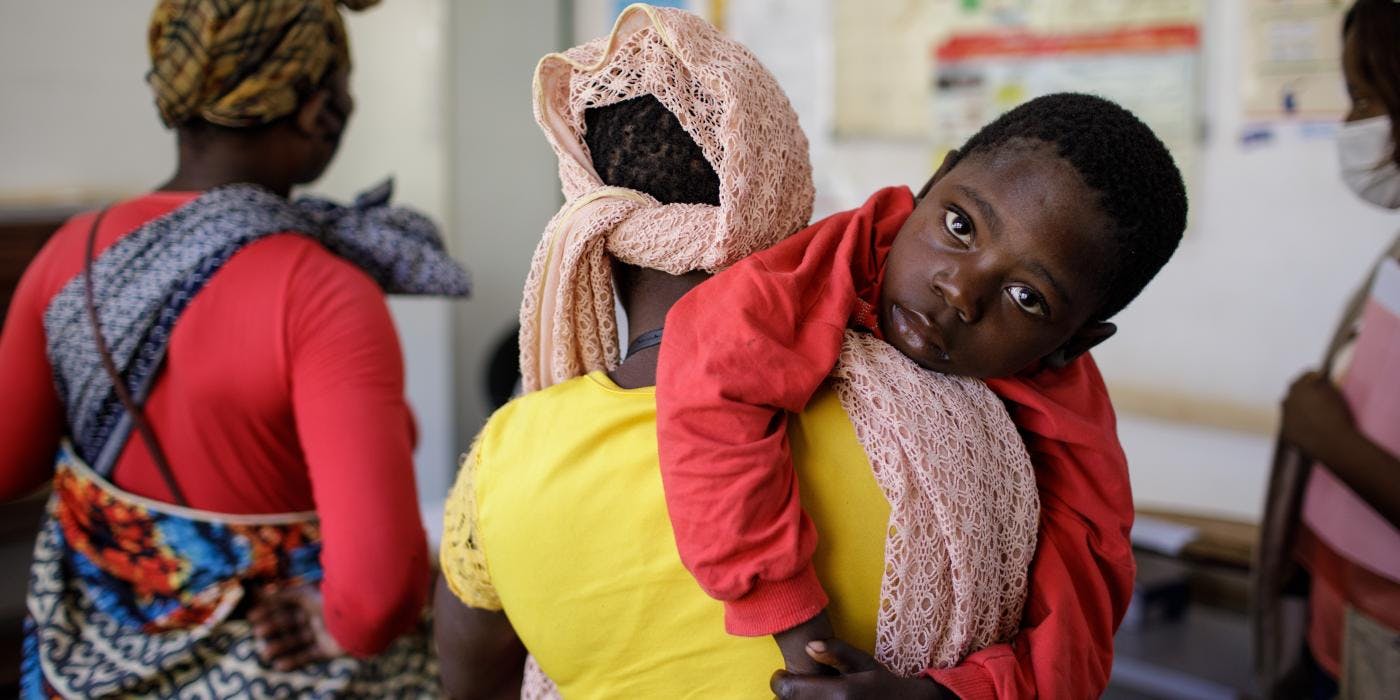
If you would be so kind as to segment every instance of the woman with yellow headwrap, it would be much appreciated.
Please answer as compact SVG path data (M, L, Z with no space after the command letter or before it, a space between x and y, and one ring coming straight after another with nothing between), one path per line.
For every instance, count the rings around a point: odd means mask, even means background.
M179 157L175 175L155 192L76 217L56 233L17 289L0 342L0 501L30 492L52 477L54 490L31 567L22 692L25 697L200 696L222 697L429 696L437 694L436 667L422 621L430 573L412 473L413 420L404 399L402 358L383 293L465 295L467 275L444 251L434 225L419 214L389 205L387 184L343 207L321 199L288 200L291 187L316 179L334 156L353 105L348 89L349 49L340 10L334 0L163 0L155 8L149 32L150 81L163 122L177 133Z

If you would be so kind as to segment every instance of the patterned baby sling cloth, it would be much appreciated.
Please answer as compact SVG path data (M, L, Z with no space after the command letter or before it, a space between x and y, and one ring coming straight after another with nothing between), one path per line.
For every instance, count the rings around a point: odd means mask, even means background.
M125 407L103 366L88 307L85 274L79 274L54 297L44 316L48 352L71 432L57 454L53 490L33 553L24 636L21 697L436 697L438 672L425 621L373 659L339 657L286 672L274 671L262 661L245 615L251 594L266 586L316 585L322 578L320 528L314 512L265 515L228 515L159 502L122 491L109 480L119 455L139 422ZM173 326L191 299L239 249L270 234L301 231L369 273L387 292L463 296L469 289L466 273L444 251L433 224L413 211L387 206L391 189L387 182L345 208L317 198L290 202L254 185L234 185L216 189L122 237L91 264L92 297L109 355L135 407L145 401L160 370ZM184 501L176 483L167 478L178 500Z

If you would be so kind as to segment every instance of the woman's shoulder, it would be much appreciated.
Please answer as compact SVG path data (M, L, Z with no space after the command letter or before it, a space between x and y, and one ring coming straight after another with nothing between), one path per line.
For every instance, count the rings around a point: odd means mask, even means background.
M265 236L247 245L244 254L248 257L257 259L261 263L274 264L278 267L303 273L340 277L369 278L366 274L353 264L333 253L309 234L295 231L285 231Z
M288 231L270 235L248 244L228 265L238 275L251 273L255 277L274 278L285 287L290 301L376 301L376 305L384 305L384 293L367 273L352 263L333 253L309 235L293 231Z
M592 372L514 398L491 415L481 431L481 449L494 453L496 446L509 446L502 449L529 445L546 432L559 438L577 438L586 434L605 435L621 422L628 424L640 420L655 420L655 396L653 388L635 389L620 389L602 372Z
M82 211L70 217L51 234L31 263L27 271L28 283L43 286L43 296L50 297L81 271L89 235L98 216L102 216L94 253L99 255L110 245L138 228L194 199L198 193L180 192L151 192L115 202L107 206Z
M531 392L516 396L495 411L488 419L485 430L503 431L515 424L550 417L560 413L567 413L594 406L606 391L591 375L583 375Z

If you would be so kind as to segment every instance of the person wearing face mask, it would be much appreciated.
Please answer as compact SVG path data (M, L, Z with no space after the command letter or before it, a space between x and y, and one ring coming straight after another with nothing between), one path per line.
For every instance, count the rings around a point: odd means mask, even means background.
M1254 572L1256 668L1262 688L1268 697L1400 697L1400 458L1391 418L1360 420L1354 412L1376 411L1367 392L1393 393L1396 352L1390 346L1398 336L1378 318L1384 293L1400 279L1400 240L1396 238L1345 311L1319 370L1305 373L1292 384L1282 406L1282 420ZM1342 179L1362 200L1388 209L1400 210L1400 3L1396 0L1357 0L1345 17L1343 67L1352 106L1337 139ZM1368 372L1364 381L1347 382L1348 372L1364 364ZM1385 332L1391 340L1374 342Z

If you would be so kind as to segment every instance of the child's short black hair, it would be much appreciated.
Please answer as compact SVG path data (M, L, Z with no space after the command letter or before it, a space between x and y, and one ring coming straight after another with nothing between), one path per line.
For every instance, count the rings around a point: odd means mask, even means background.
M586 140L596 172L606 184L645 192L664 204L685 203L719 205L719 178L696 142L682 127L676 117L651 95L645 95L603 107L590 108L585 111Z
M979 131L963 147L957 156L960 161L979 151L990 151L1018 139L1035 139L1049 144L1081 175L1088 186L1100 193L1100 204L1113 223L1111 261L1105 261L1106 278L1101 281L1106 295L1095 320L1108 320L1134 299L1169 259L1180 242L1186 226L1188 202L1182 177L1165 145L1152 130L1129 111L1110 101L1085 94L1062 93L1037 98L1013 109Z

